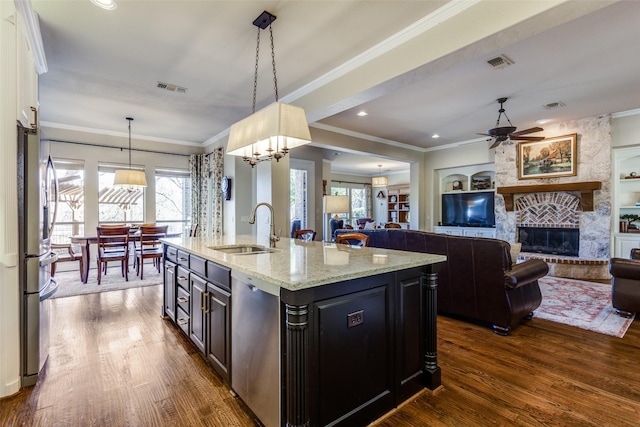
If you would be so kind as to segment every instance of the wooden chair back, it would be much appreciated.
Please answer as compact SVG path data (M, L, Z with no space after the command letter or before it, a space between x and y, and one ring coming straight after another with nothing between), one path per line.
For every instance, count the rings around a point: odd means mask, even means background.
M389 228L400 229L402 228L400 224L394 223L386 223L385 226L385 228Z
M302 230L298 230L294 231L294 239L304 240L307 241L311 241L315 240L316 234L315 230L309 229L300 229Z
M362 233L354 232L349 233L345 233L337 234L336 239L336 243L341 244L347 244L347 245L364 247L368 246L370 238L368 235Z
M189 237L196 237L198 227L198 223L194 223L196 224L192 224L191 227L189 234Z
M97 236L98 252L97 256L98 278L98 284L100 286L103 269L105 275L107 272L107 262L120 261L121 265L121 274L128 282L129 235L130 237L130 227L126 226L115 227L111 226L104 227L99 225L97 228Z
M105 252L123 252L124 255L128 255L129 241L129 235L130 227L126 226L97 226L97 233L98 256L104 255Z

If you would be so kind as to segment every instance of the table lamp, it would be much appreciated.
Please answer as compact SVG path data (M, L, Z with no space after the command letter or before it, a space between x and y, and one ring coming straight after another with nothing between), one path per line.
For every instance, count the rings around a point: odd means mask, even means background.
M325 215L330 216L331 214L335 214L334 218L329 219L329 227L325 227L325 241L332 241L333 237L331 231L331 221L341 221L337 214L344 213L349 213L349 203L348 196L332 195L326 195L323 199L323 211ZM338 224L334 223L336 228L338 228Z

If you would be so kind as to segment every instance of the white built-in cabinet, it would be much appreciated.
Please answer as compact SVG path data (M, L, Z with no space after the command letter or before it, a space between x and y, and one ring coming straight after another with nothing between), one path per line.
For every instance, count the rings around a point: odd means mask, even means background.
M629 258L631 248L640 248L640 230L631 230L628 232L621 232L620 226L621 216L625 214L634 214L640 216L640 179L633 176L640 176L640 147L627 147L615 149L613 153L614 158L613 171L613 207L612 212L613 246L614 252L613 257ZM640 220L633 223L640 229Z
M458 236L474 237L491 238L496 238L496 229L494 228L463 227L445 226L434 226L434 233L453 235Z
M18 120L24 127L33 128L37 127L37 113L39 105L38 98L38 74L36 70L33 51L33 47L30 42L28 37L24 20L20 14L16 14L17 57L17 116Z
M476 165L444 169L438 171L440 179L440 190L437 196L437 204L436 215L438 225L441 221L441 204L442 194L456 192L468 192L489 191L495 189L495 164L482 164ZM456 227L436 225L433 229L437 233L473 237L496 238L496 228L460 227Z

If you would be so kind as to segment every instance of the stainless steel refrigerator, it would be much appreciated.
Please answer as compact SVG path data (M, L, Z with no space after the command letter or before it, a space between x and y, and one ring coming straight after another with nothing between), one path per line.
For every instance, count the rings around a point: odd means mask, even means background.
M21 348L21 366L22 386L34 385L47 359L49 346L50 308L50 297L57 291L57 282L50 276L51 264L57 260L56 254L51 251L50 238L54 223L57 199L57 184L52 159L42 159L40 139L37 129L29 129L18 126L18 186L19 248L20 260L19 265Z

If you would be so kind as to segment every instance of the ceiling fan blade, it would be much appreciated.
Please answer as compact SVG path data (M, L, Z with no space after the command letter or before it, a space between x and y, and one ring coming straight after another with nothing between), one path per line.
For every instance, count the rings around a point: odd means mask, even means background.
M501 143L502 141L499 139L498 139L490 146L490 150L491 149L498 147Z
M511 135L510 138L511 140L530 141L541 141L545 139L545 137L539 136L541 137L529 136L523 136Z
M533 127L535 128L531 128L515 132L513 132L509 135L513 136L516 136L543 131L545 129L538 127Z
M494 136L486 133L476 133L476 135L487 136L492 137Z

